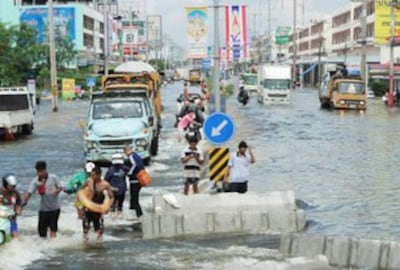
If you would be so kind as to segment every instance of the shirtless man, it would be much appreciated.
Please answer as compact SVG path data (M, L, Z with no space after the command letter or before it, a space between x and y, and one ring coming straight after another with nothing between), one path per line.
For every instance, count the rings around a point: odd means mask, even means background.
M91 172L91 176L86 183L82 185L81 189L88 187L91 192L91 200L96 203L102 204L105 198L105 191L111 200L110 205L112 205L114 200L114 195L111 188L110 184L106 181L101 178L102 171L100 167L96 166ZM101 242L104 230L103 219L103 214L92 212L85 207L83 217L83 236L85 241L89 240L88 239L88 235L90 228L90 223L93 222L93 225L98 237L96 238Z

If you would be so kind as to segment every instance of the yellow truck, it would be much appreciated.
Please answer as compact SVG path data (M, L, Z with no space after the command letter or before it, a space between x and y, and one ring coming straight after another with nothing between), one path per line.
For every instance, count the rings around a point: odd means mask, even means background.
M112 154L119 152L121 153L124 145L129 144L141 157L146 165L149 164L152 156L157 155L158 149L158 143L161 127L161 108L160 77L158 73L154 72L141 72L137 73L126 73L106 75L102 77L102 91L92 94L89 106L89 111L87 127L87 131L85 134L85 156L87 161L102 162L110 162Z
M201 82L201 70L199 69L193 69L189 70L189 80L190 84L200 84Z
M339 75L333 75L332 78L328 72L324 76L323 81L319 90L319 98L322 108L343 109L366 110L367 106L367 99L365 89L365 84L363 80L359 77L346 77Z

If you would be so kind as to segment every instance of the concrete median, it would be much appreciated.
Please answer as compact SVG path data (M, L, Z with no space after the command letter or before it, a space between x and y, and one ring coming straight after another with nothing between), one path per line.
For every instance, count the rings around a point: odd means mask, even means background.
M292 234L281 236L280 252L286 257L296 257L303 256L307 258L312 258L318 255L326 255L330 265L334 267L348 269L381 269L394 270L400 269L400 243L378 240L372 240L343 237L321 236L305 234Z
M304 230L306 221L304 211L296 208L294 195L293 192L274 192L263 195L258 195L254 193L245 194L229 193L213 194L199 194L191 196L186 196L178 194L158 195L153 195L153 213L144 218L143 223L143 238L149 239L156 238L165 238L188 235L202 235L232 233L236 234L259 233L283 233L298 232Z

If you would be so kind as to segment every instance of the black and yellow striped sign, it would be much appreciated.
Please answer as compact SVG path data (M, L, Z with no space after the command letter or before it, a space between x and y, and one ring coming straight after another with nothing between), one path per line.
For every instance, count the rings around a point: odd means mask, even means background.
M211 148L209 151L209 174L210 180L215 182L224 180L224 175L226 171L228 163L230 156L229 148L225 147L220 147L222 148Z

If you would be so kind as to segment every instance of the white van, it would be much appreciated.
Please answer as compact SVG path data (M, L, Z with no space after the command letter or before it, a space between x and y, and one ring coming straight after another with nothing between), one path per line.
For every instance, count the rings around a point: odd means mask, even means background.
M9 87L5 88L0 88L0 134L10 133L15 134L24 134L28 135L31 134L34 127L34 113L31 100L31 96L27 88L28 87Z

